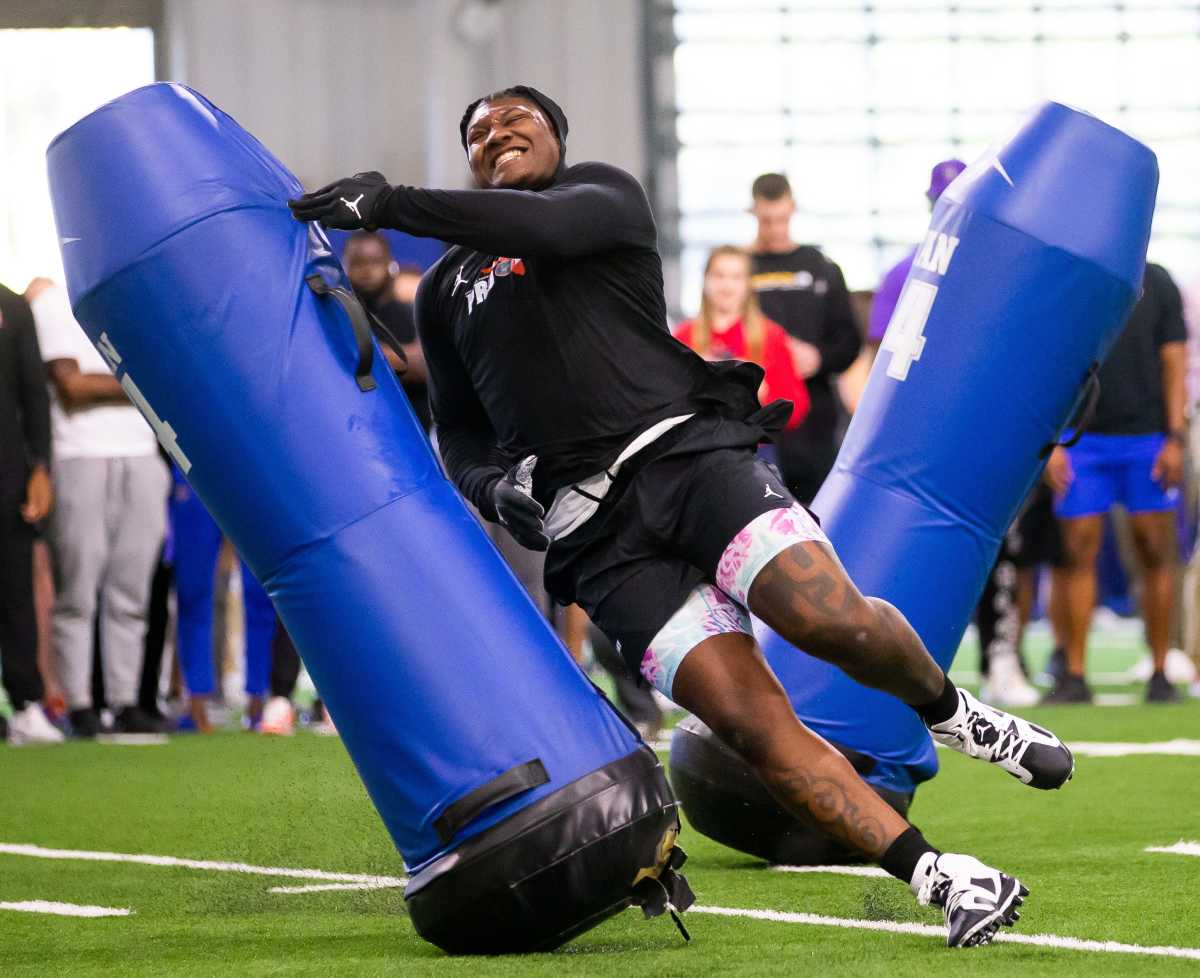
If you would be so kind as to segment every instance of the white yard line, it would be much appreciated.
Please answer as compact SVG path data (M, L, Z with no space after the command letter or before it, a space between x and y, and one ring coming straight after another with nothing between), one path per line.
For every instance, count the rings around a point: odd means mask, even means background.
M338 891L373 890L389 888L402 887L406 884L406 880L395 883L342 883L318 884L294 887L272 887L267 891L271 893L292 895L317 892Z
M1095 757L1117 757L1153 754L1157 755L1200 756L1200 740L1178 738L1169 741L1155 742L1098 742L1068 741L1068 745L1076 755Z
M1173 854L1200 857L1200 842L1182 841L1182 840L1172 845L1163 847L1150 846L1146 848L1145 852Z
M1095 693L1093 697L1093 705L1101 707L1120 707L1133 706L1143 702L1143 698L1134 694L1114 693Z
M133 912L127 908L115 908L39 900L13 902L0 902L0 910L5 910L56 915L61 916L93 918L115 916L128 916Z
M404 886L406 881L402 878L352 873L331 872L320 870L261 866L236 862L200 860L156 855L57 849L47 848L35 845L0 843L0 854L4 854L49 859L132 863L146 865L224 872L365 884L381 887Z
M815 926L822 926L934 937L945 940L946 932L944 927L915 923L838 918L806 913L700 906L694 906L687 912ZM996 935L996 941L1080 951L1171 957L1200 960L1200 948L1184 948L1169 946L1147 946L1108 941L1087 940L1048 934L1023 934L1004 931Z
M874 877L891 878L890 874L878 866L868 865L827 865L813 866L771 865L771 869L778 872L835 874L860 877Z
M1155 742L1116 742L1100 741L1096 742L1076 741L1068 741L1068 745L1076 755L1092 757L1119 757L1137 755L1148 755L1200 756L1200 740L1178 738L1169 741ZM656 740L648 745L657 752L667 752L670 748L670 741ZM939 749L952 750L943 745L934 743Z
M167 734L150 733L146 734L126 733L113 733L109 734L98 734L95 738L95 742L110 746L162 746L170 743Z

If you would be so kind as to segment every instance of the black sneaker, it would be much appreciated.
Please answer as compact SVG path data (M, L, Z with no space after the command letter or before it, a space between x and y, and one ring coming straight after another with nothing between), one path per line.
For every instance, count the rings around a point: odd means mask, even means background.
M115 716L112 729L114 733L154 734L166 732L167 725L165 721L160 721L139 706L134 705L123 708Z
M100 719L98 713L93 708L83 708L69 711L69 716L72 736L84 739L93 739L100 733Z
M1045 666L1044 672L1049 678L1051 682L1055 682L1060 678L1067 675L1067 671L1065 651L1063 647L1059 646L1054 648Z
M1063 675L1057 679L1053 688L1042 697L1041 705L1087 704L1092 702L1092 693L1083 676L1068 674Z
M1180 693L1168 680L1163 671L1154 671L1151 676L1146 688L1145 701L1149 703L1172 703L1181 701Z

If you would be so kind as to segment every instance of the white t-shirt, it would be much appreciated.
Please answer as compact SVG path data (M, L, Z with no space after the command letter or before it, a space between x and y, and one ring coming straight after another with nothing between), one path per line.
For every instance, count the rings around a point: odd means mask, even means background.
M76 408L64 408L59 401L54 384L50 382L51 418L53 442L52 452L55 459L140 457L156 454L156 440L152 429L132 404L97 404ZM44 290L31 302L43 362L69 358L76 361L84 374L112 373L73 315L65 289L55 287Z

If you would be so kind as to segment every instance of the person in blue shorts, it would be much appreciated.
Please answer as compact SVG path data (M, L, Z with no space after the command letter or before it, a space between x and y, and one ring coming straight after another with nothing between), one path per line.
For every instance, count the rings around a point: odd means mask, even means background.
M1164 675L1174 600L1173 538L1178 492L1184 465L1186 336L1180 292L1163 267L1147 264L1142 295L1100 371L1101 392L1093 420L1075 446L1054 450L1044 474L1055 494L1055 510L1063 532L1063 607L1066 636L1066 669L1044 700L1053 703L1089 702L1092 696L1084 678L1086 642L1096 595L1096 563L1108 511L1118 502L1127 510L1141 572L1142 613L1155 669L1145 693L1148 702L1170 702L1180 696Z

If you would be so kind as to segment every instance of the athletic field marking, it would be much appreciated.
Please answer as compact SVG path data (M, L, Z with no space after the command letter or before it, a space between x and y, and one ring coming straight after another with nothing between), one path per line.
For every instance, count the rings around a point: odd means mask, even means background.
M93 918L115 916L128 916L133 912L126 908L115 908L39 900L13 902L0 902L0 910L5 910L58 915L60 916Z
M889 873L877 866L865 865L831 865L809 866L773 865L769 868L775 871L794 873L824 873L863 877L875 877L892 878Z
M166 734L154 733L139 734L135 733L113 733L109 734L98 734L95 738L95 742L109 746L161 746L169 744L169 739Z
M814 914L701 906L692 906L688 912L731 917L740 917L785 923L878 931L902 934L936 937L944 941L946 936L946 928L927 924L828 917ZM1088 940L1049 934L1028 934L1001 932L994 937L996 941L1082 951L1173 957L1200 960L1200 948L1184 948L1169 946L1147 946L1109 941Z
M1152 846L1145 849L1146 852L1184 855L1200 857L1200 842L1190 842L1182 840L1172 845L1163 847Z
M34 845L0 843L0 854L5 854L50 859L133 863L145 865L306 879L365 884L381 887L403 886L407 882L401 878L352 873L331 872L320 870L260 866L236 862L200 860L155 855L76 850L53 849Z
M1068 745L1076 755L1091 757L1118 757L1143 755L1200 756L1200 740L1177 738L1169 741L1155 742L1146 742L1070 741ZM670 751L670 741L656 740L648 744L652 749L661 753ZM935 742L937 748L947 750L953 749Z
M1200 756L1200 740L1178 738L1169 741L1157 742L1067 742L1074 754L1092 757L1116 757L1151 754L1185 756Z
M1142 698L1134 694L1112 693L1095 693L1093 699L1093 705L1104 707L1117 707L1132 706L1142 702Z
M294 887L271 887L268 892L278 894L300 894L316 892L339 891L374 890L406 886L406 881L400 881L396 883L381 884L377 883L342 883L318 884Z

